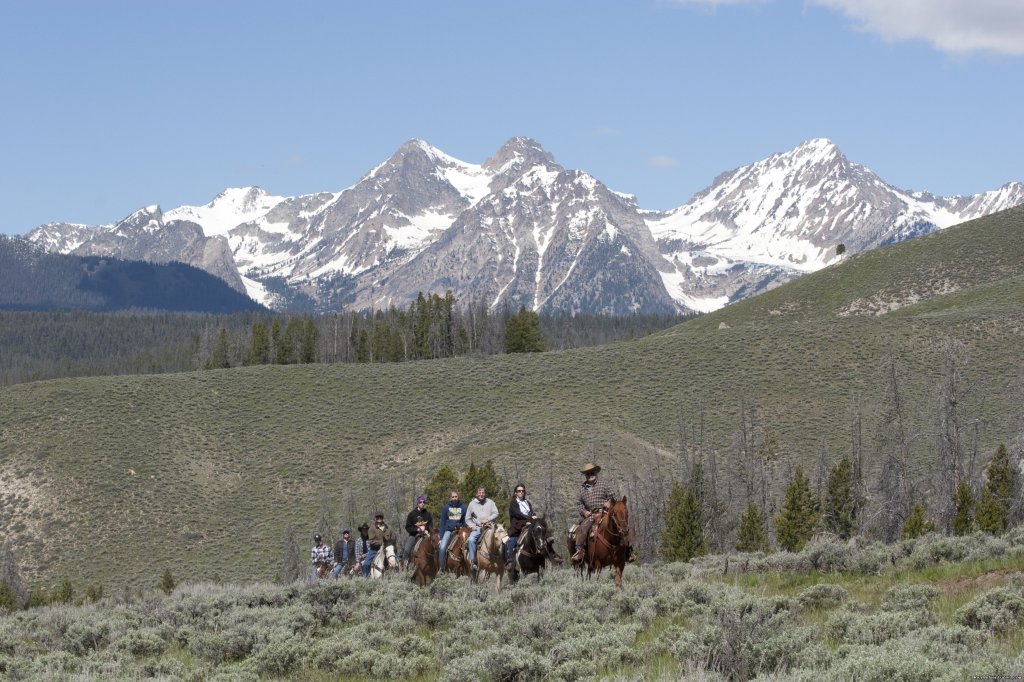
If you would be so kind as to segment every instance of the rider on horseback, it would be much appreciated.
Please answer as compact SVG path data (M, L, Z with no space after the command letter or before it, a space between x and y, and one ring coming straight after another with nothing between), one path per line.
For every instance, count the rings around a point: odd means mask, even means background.
M445 556L453 536L461 527L465 526L466 507L459 501L459 493L456 489L450 492L450 500L441 511L439 532L441 537L438 556L439 572L445 574L447 562Z
M313 538L315 543L312 549L311 554L312 572L310 576L310 582L315 582L319 576L318 573L323 567L330 568L333 563L333 557L330 545L323 542L322 536L318 533Z
M416 498L416 506L407 516L405 527L407 535L404 545L402 559L408 564L412 551L417 539L421 537L422 533L421 527L425 526L427 533L433 528L433 517L430 511L426 509L426 500L425 496L421 495Z
M531 503L527 498L524 484L518 484L514 490L514 495L509 505L509 517L510 521L509 538L505 548L506 570L514 570L513 560L516 547L521 533L532 521L538 518Z
M475 574L477 570L476 555L477 544L484 528L498 518L498 510L493 500L486 497L486 489L482 486L477 489L475 498L469 503L465 517L466 525L472 529L468 542L468 553L471 569Z
M587 463L580 471L585 477L578 498L578 508L582 519L575 532L575 552L572 558L573 563L583 561L585 554L585 545L594 521L594 514L609 508L616 497L615 493L611 485L605 481L598 481L597 477L602 468L592 463Z
M395 538L394 533L387 525L384 521L384 516L382 512L375 513L375 520L374 524L369 531L369 542L370 550L363 559L362 570L364 576L368 576L370 571L370 567L377 553L387 546L395 547Z

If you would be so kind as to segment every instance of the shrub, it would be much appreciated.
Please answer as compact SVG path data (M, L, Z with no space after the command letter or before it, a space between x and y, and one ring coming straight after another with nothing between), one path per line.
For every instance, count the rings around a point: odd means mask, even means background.
M878 607L884 611L897 611L921 609L930 609L933 603L939 594L939 590L934 586L925 584L916 584L912 585L896 585L889 589L883 596Z
M979 595L959 609L954 616L956 622L971 628L996 633L1005 633L1017 628L1024 619L1024 598L1018 590L1005 587L987 591Z
M117 647L136 657L151 657L161 655L168 647L168 643L155 631L151 629L130 630L117 641Z
M847 590L841 586L825 583L821 583L809 587L799 594L796 599L802 609L812 609L833 608L845 601L848 596Z
M832 614L826 623L825 632L828 637L838 643L865 645L879 645L891 640L901 638L909 632L936 624L937 620L933 612L924 610L884 611L874 614L861 614L844 606Z

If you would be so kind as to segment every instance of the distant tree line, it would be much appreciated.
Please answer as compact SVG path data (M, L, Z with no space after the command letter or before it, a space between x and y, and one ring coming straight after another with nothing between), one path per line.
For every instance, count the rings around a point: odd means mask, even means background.
M642 337L685 321L686 316L658 315L611 317L596 315L539 314L526 310L493 309L477 300L460 307L451 294L422 294L407 307L365 312L350 311L317 315L291 315L255 312L220 315L139 311L110 313L78 311L62 312L32 312L0 311L0 385L55 378L116 374L150 374L265 364L411 361L459 356L576 348Z
M922 428L910 415L903 389L904 378L898 360L890 355L881 366L885 390L878 398L882 416L872 437L865 444L860 408L855 405L850 431L850 451L829 464L824 445L819 453L812 477L796 457L785 453L776 434L753 403L744 400L728 463L732 485L721 485L717 475L718 452L705 447L701 424L680 427L680 474L665 476L661 473L633 480L634 498L643 502L635 524L649 547L658 547L663 559L687 560L711 551L719 553L782 550L798 552L819 532L845 539L857 536L888 542L934 533L960 536L978 532L999 535L1024 522L1024 429L1013 437L1014 447L999 443L985 465L977 448L982 420L967 414L965 397L972 391L962 371L968 360L964 345L949 338L938 342L943 371L930 400L931 423ZM934 464L919 474L910 454L931 452ZM874 472L866 470L864 460L879 463Z

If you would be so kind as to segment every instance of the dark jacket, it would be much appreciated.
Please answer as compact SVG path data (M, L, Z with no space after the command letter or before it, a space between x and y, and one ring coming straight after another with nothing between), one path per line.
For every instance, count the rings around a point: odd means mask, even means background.
M459 528L465 526L465 519L466 507L460 502L454 506L449 502L442 510L440 517L440 523L439 532L442 536L447 531L454 531Z
M417 535L416 521L422 520L426 520L428 530L433 529L433 518L431 513L426 509L421 510L414 508L407 516L405 527L408 535L413 536Z
M369 533L369 539L371 550L380 550L382 546L395 545L395 539L393 531L385 524L383 529L379 528L375 525L370 528Z
M529 513L525 514L521 511L520 506L517 500L514 498L510 501L509 508L509 514L510 524L509 535L514 536L518 536L526 525L532 521L532 517L535 513L529 500L525 500L529 506Z
M351 539L347 541L340 539L335 543L334 550L334 562L347 567L352 565L355 560L355 542ZM343 555L347 545L348 556Z

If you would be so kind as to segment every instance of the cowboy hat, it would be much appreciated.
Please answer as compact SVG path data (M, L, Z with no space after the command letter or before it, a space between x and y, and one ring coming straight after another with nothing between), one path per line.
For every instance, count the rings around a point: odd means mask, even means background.
M601 467L592 463L588 463L579 471L584 474L589 474L591 473L596 474L601 471Z

